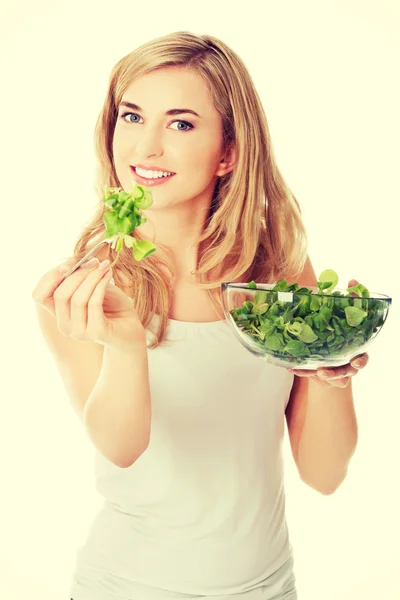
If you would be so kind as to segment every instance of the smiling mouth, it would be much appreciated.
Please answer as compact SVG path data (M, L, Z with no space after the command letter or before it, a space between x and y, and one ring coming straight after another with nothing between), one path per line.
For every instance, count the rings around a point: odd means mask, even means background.
M136 166L132 165L130 165L130 167L135 173L143 178L144 177L138 174L140 173L137 173ZM168 171L159 170L155 170L157 172L162 171L160 172L171 173L170 177L171 176L174 176L176 173ZM151 177L148 179L157 179L157 178L157 177ZM160 179L161 179L167 176L162 175L164 176L160 177L162 178L158 177ZM149 171L153 171L154 170L149 170Z

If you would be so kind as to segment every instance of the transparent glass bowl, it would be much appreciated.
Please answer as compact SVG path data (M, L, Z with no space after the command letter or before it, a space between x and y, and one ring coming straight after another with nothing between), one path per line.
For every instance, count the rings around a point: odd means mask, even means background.
M318 293L318 287L309 287L311 294L291 292L269 291L277 284L257 284L257 289L247 289L245 283L226 283L221 284L223 308L229 323L242 345L253 354L277 366L299 369L318 369L322 367L334 367L346 364L355 356L365 351L381 329L387 317L392 299L386 295L373 293L369 299L349 295L346 290L336 288L332 294ZM349 307L355 307L367 313L364 317L357 311L345 309Z

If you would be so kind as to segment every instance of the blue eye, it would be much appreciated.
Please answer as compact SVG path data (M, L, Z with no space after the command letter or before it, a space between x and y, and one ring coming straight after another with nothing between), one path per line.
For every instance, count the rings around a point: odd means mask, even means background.
M123 113L120 117L120 119L125 120L125 117L128 115L134 115L137 113L132 113L127 112ZM128 121L131 122L133 121ZM137 114L136 116L138 116Z
M194 128L194 126L190 123L186 121L180 120L176 120L172 122L175 123L182 123L189 129L178 129L178 131L186 132L187 131ZM124 112L119 118L123 120L124 122L129 123L138 123L138 121L125 120L125 116L132 115L140 117L141 116L136 113L128 112Z

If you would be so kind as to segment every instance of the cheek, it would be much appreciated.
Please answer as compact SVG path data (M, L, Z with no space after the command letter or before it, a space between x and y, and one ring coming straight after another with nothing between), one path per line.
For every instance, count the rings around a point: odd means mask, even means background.
M113 156L118 160L119 160L122 155L123 149L123 143L122 136L118 135L118 132L115 132L114 135L112 145Z
M210 181L213 177L217 168L220 155L215 153L209 146L203 149L197 147L195 151L187 152L186 156L182 156L182 161L178 161L183 166L182 173L185 172L191 176L193 182L196 181L203 184Z
M119 169L120 159L120 150L118 144L115 143L115 138L114 138L112 146L112 155L115 168L117 170Z
M114 139L112 147L114 167L117 175L119 179L124 178L129 178L130 176L129 162L131 153L129 152L128 148L125 149L123 144L120 143L120 140Z
M209 169L211 165L214 166L216 160L218 160L221 154L221 144L219 139L216 139L214 134L209 132L198 132L183 134L182 135L185 139L180 138L180 139L176 141L180 143L175 146L176 151L184 161L196 166L198 168L200 164L202 168Z
M117 126L115 130L113 137L112 146L113 154L120 160L122 160L124 155L131 149L132 145L132 136L127 134L127 132L121 129Z

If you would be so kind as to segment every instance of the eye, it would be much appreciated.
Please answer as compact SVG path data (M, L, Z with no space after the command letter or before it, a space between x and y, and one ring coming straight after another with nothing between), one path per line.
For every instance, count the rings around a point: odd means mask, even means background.
M172 122L175 123L181 123L185 125L189 129L178 129L178 131L185 131L183 132L189 131L189 130L194 128L194 127L191 123L184 121L176 120Z
M137 113L128 112L124 112L119 118L122 120L127 123L138 123L138 121L133 121L130 119L125 121L125 117L132 115L141 118ZM186 132L187 131L194 128L194 126L190 123L186 121L180 120L176 120L171 123L182 123L188 129L178 129L178 131Z
M125 117L129 115L131 115L140 116L135 113L126 112L122 114L119 118L126 122L128 122L132 123L134 121L128 120L130 121L125 121Z

